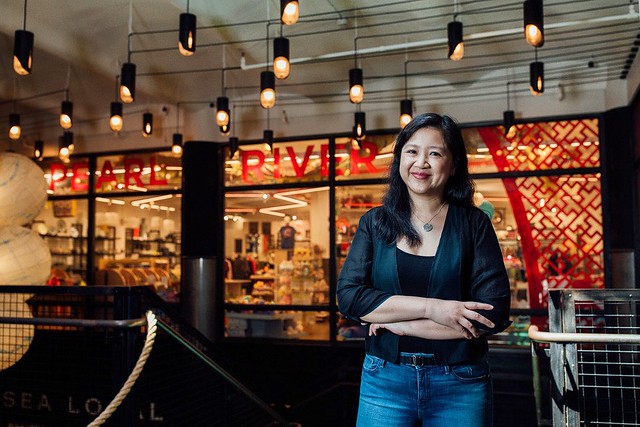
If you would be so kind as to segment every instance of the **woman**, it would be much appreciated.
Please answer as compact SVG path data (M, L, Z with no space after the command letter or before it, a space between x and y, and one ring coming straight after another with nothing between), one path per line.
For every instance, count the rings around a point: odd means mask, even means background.
M469 177L466 152L460 129L450 117L424 113L416 117L398 134L389 179L389 186L382 205L363 215L338 280L337 296L340 313L369 325L369 336L365 339L366 355L363 365L357 426L490 426L492 421L492 394L489 368L485 357L487 350L486 334L498 332L509 326L510 289L508 279L495 233L488 217L472 204L473 184Z

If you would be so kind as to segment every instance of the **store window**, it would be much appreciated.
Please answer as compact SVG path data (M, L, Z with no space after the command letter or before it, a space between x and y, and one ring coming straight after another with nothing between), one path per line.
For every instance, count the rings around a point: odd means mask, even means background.
M60 199L46 202L44 209L32 223L31 228L41 235L47 244L51 253L52 269L48 284L53 285L77 285L86 284L87 276L87 236L88 202L82 199Z
M109 192L144 192L154 190L178 189L181 185L182 173L181 158L173 156L171 152L156 152L152 153L140 153L124 155L106 156L98 157L95 184L96 193Z
M371 135L359 143L350 138L336 138L336 180L347 180L381 178L385 178L393 158L393 148L395 140L395 135Z
M293 183L325 181L328 179L328 167L329 163L328 150L329 144L328 140L307 140L303 141L276 143L271 147L265 144L244 145L232 153L228 148L225 152L225 180L228 185L246 185L284 183Z
M96 273L95 280L97 285L121 286L152 285L161 296L170 301L176 301L180 282L181 208L181 194L176 194L96 197L95 239L94 248Z
M39 165L43 170L45 179L47 183L47 193L50 195L66 195L87 194L89 190L89 158L78 158L74 157L69 162L64 162L56 158L51 158L43 160Z
M225 195L225 270L226 334L230 337L260 337L329 340L329 207L329 188L325 186L307 188L296 187L284 190L244 191L230 190ZM262 305L266 310L246 309L248 305ZM307 306L308 309L289 310L286 306ZM279 306L269 310L268 306Z

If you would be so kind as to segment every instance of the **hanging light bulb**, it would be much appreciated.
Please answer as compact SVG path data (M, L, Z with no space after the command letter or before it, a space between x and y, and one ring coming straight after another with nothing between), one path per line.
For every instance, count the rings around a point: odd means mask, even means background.
M354 118L355 120L353 136L355 140L359 142L363 140L366 136L366 117L364 112L355 112Z
M153 129L153 114L148 112L143 114L143 136L145 137L149 137L152 135Z
M220 127L228 125L230 120L229 99L223 96L224 97L218 97L216 101L216 124Z
M542 47L544 43L544 23L543 4L542 0L525 0L523 4L524 28L526 42L535 47Z
M65 131L63 135L63 139L68 150L68 154L71 155L75 151L74 136L73 132Z
M119 132L123 127L123 104L120 102L112 102L110 109L110 119L109 121L110 129L115 132Z
M179 20L179 44L178 42L179 52L184 56L189 56L193 55L196 49L196 15L189 13L181 13Z
M32 67L34 37L34 33L24 30L16 30L14 38L13 67L15 72L20 75L27 75L31 73Z
M265 146L265 148L270 152L274 151L273 150L273 137L274 135L273 130L267 129L266 128L263 132L263 139Z
M275 104L276 99L275 84L275 76L273 72L269 71L262 71L261 74L261 84L260 103L263 108L268 109L272 108Z
M34 144L34 148L33 157L36 160L40 161L43 159L44 155L44 142L41 140L36 140Z
M183 147L182 149L183 139L183 135L180 133L174 133L172 139L172 145L171 150L174 157L179 157L182 155Z
M16 113L11 113L9 116L9 138L13 140L17 140L21 138L21 134L20 115Z
M135 98L136 67L134 63L127 62L122 65L121 73L120 94L120 98L123 103L130 103L134 102Z
M503 119L504 133L505 137L509 138L513 138L515 136L517 129L515 125L515 112L512 110L507 110L503 112Z
M274 56L273 67L276 78L281 79L285 79L289 76L290 72L290 66L289 55L290 57L289 40L284 37L278 37L274 39Z
M233 159L239 148L239 140L237 137L233 136L229 138L229 145L230 143L229 150L229 159Z
M72 121L73 111L73 103L69 101L65 100L66 101L62 101L61 105L60 122L60 126L64 129L70 129L73 125Z
M281 9L280 7L281 12L280 14L281 18L281 22L286 25L290 25L294 24L298 21L299 15L299 1L295 0L280 0Z
M400 125L402 129L412 120L412 116L413 108L411 99L405 99L401 100L400 107Z
M535 96L540 96L544 91L544 66L543 62L536 61L531 63L530 64L530 89L531 93Z
M448 37L448 58L454 61L458 61L462 59L464 55L463 30L463 24L458 21L453 21L448 23L447 29Z
M58 150L58 156L61 160L65 162L65 163L69 161L69 158L71 153L68 146L68 138L67 136L66 138L64 134L63 135L59 137Z
M353 68L349 70L349 98L351 102L357 104L362 102L364 98L363 79L363 72L361 68Z

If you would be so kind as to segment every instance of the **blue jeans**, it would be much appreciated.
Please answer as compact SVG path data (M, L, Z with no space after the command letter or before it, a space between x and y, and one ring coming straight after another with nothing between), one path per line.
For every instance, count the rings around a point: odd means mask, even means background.
M363 363L357 423L357 427L402 427L423 426L462 427L477 426L487 427L492 425L492 388L489 368L486 358L471 364L417 367L410 365L394 364L374 356L367 354Z

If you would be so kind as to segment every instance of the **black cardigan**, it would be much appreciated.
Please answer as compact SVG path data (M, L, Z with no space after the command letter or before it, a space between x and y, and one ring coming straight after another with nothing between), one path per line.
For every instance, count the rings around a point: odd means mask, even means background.
M493 305L494 310L479 311L497 325L490 333L500 332L509 325L510 287L501 252L495 233L487 215L476 207L463 207L450 204L430 277L429 297L450 300L485 302ZM401 294L396 261L396 244L387 245L376 236L375 224L378 207L363 215L338 279L337 296L339 309L342 314L357 320L371 312L391 296ZM487 351L487 342L485 336L475 339L437 340L431 341L435 356L440 364L450 364L476 360L484 356ZM398 335L385 331L380 335L366 338L366 352L397 364L399 359Z

